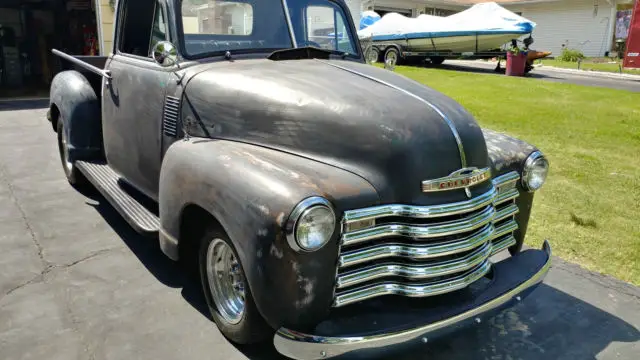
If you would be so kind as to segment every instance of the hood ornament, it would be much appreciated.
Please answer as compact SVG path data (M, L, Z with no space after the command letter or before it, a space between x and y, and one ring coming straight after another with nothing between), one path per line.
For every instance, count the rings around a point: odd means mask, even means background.
M481 183L490 179L491 175L491 171L490 168L486 168L480 169L474 167L470 168L466 168L455 171L446 177L430 180L426 180L422 182L422 191L426 193L430 192L434 192L454 190L464 188L466 194L469 199L471 196L470 187Z

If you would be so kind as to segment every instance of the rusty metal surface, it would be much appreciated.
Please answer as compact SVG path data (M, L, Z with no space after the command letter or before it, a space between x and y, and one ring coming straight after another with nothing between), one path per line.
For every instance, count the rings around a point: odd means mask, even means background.
M107 66L113 76L110 84L104 87L103 111L104 133L104 143L106 158L112 168L133 185L148 196L157 200L162 151L161 132L164 98L168 84L175 81L175 77L170 72L164 71L150 59L145 60L122 55L117 55L111 59Z
M185 63L177 75L161 69L149 59L137 59L118 55L106 62L114 79L105 87L102 114L106 156L110 165L131 184L159 203L162 231L180 242L181 215L186 206L196 205L212 214L221 224L235 245L260 312L271 326L298 329L313 326L323 319L331 308L338 252L339 226L328 245L314 253L296 253L287 243L283 228L289 214L298 202L310 196L323 196L333 203L339 220L344 210L362 208L384 203L431 205L468 200L464 190L425 194L421 189L421 181L445 177L461 168L461 158L466 159L466 166L481 168L491 166L495 176L514 170L520 172L524 160L535 148L517 139L481 129L471 114L447 96L397 74L364 64L362 59L318 61L311 59L273 61L252 55L234 57L231 62L218 57ZM162 134L163 104L167 95L181 99L177 139ZM523 232L515 234L521 245L530 212L532 196L524 193L518 201L520 212L517 219ZM472 196L486 192L492 184L486 182L471 189ZM83 90L69 98L91 96L83 82ZM181 141L183 125L190 139ZM59 94L73 93L72 88L63 88ZM82 79L74 78L68 81L82 83ZM464 144L462 155L458 143Z
M516 171L522 174L522 170L527 157L538 149L534 146L511 136L488 129L483 129L483 132L492 166L495 176L512 171ZM533 203L534 194L530 193L523 189L521 181L517 185L520 195L516 201L519 211L515 218L518 225L518 229L514 234L517 244L509 249L513 253L519 251L522 247L527 230Z
M447 176L461 167L457 144L451 130L435 110L405 93L345 70L313 60L279 61L258 60L210 63L190 81L186 89L186 99L198 119L187 124L187 130L195 136L211 137L246 142L296 154L344 169L367 179L377 190L383 202L430 204L465 200L464 191L425 195L419 186L423 180ZM464 144L468 166L485 167L489 162L482 132L473 117L452 99L394 73L351 61L336 61L340 66L352 68L408 90L432 103L454 123ZM486 187L478 186L476 193L487 191Z
M521 140L508 135L487 129L482 129L489 156L492 162L495 174L503 174L510 171L516 171L521 172L527 157L532 153L538 150L536 147Z
M171 146L165 156L160 179L160 212L162 229L171 236L179 239L182 209L191 204L197 205L211 213L221 224L235 245L259 310L271 326L275 328L284 324L298 328L313 324L322 319L330 309L335 278L339 230L337 229L328 245L313 253L297 253L288 245L283 229L289 214L298 202L310 196L322 196L333 202L338 218L345 209L361 207L378 202L378 196L368 182L353 174L329 165L283 152L239 142L193 138L187 141L178 141Z

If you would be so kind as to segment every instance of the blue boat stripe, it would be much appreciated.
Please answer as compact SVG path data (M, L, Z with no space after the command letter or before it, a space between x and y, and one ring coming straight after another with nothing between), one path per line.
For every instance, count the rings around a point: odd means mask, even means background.
M438 32L427 32L415 33L399 34L379 35L375 35L371 38L374 41L403 40L425 38L438 38L445 37L464 36L487 35L496 35L511 34L522 35L529 34L531 30L526 31L524 30L518 31L508 30L485 30L483 31L460 31Z

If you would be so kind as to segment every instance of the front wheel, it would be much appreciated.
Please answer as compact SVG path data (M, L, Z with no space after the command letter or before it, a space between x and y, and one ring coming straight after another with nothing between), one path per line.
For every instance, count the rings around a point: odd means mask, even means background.
M200 275L203 289L210 313L222 334L234 342L240 344L251 344L263 342L271 337L274 332L266 323L257 309L247 282L245 274L236 252L228 236L216 228L205 232L200 242L199 261Z

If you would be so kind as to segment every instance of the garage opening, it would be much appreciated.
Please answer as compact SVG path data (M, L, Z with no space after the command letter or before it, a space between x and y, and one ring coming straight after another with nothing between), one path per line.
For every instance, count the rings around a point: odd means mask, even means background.
M97 22L95 6L98 0L0 0L0 98L44 97L48 96L49 86L53 77L61 68L60 60L50 52L52 48L57 48L69 53L79 55L98 55L99 51Z
M380 15L380 16L384 16L388 13L395 12L407 17L412 17L412 10L410 9L395 8L391 7L379 6L374 6L374 11Z

